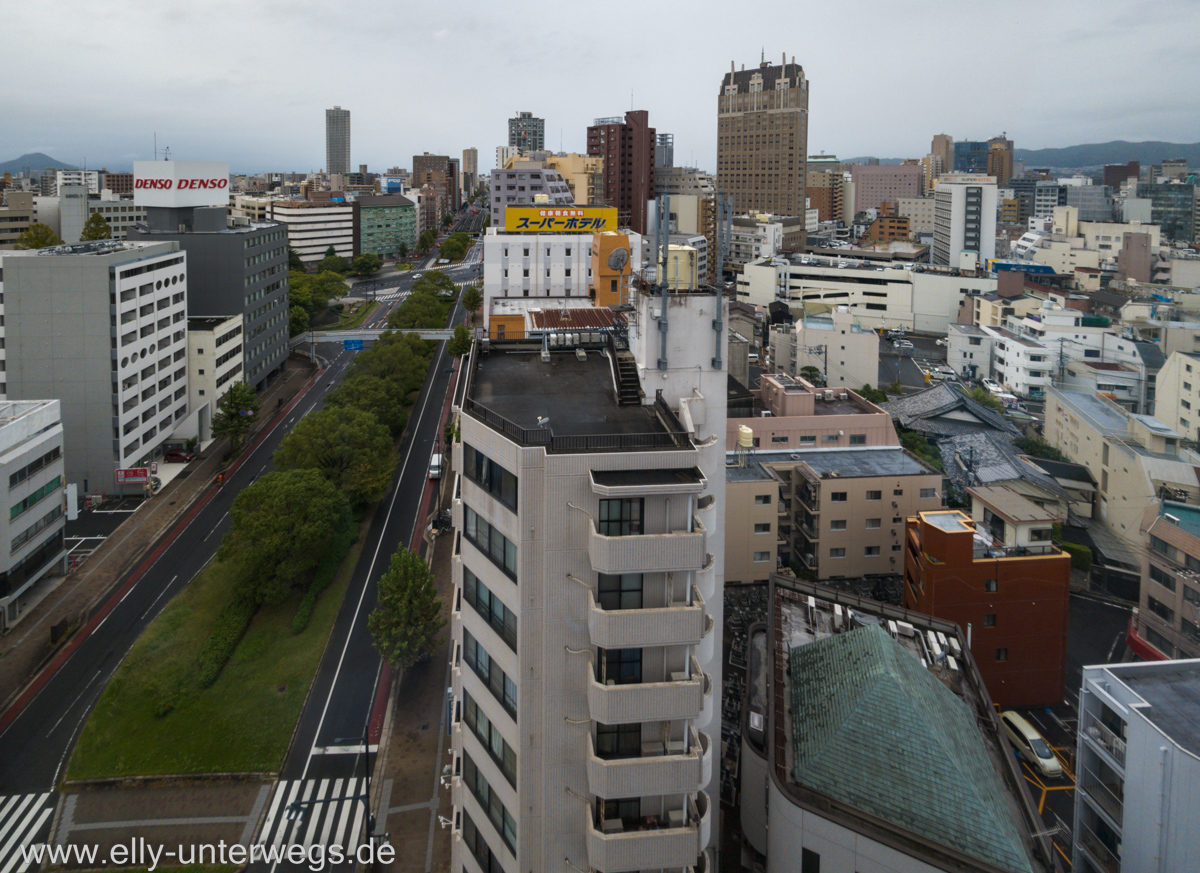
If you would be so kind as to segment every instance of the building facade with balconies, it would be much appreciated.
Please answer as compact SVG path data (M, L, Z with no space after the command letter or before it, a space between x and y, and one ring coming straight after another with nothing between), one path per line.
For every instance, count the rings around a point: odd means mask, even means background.
M1001 735L997 715L959 628L952 623L795 579L773 575L768 595L768 622L749 628L747 689L741 711L738 786L744 855L749 853L756 869L775 871L957 873L1047 873L1060 869L1016 760Z
M1077 873L1116 873L1155 870L1179 871L1200 869L1200 842L1195 839L1200 824L1200 661L1190 660L1149 663L1130 663L1083 667L1075 766L1076 781L1072 868Z
M615 352L643 365L631 373L582 343L538 353L493 339L485 356L476 344L455 403L461 436L453 448L455 479L452 638L454 844L451 870L484 873L559 869L564 865L608 873L650 869L712 868L707 851L717 836L723 543L719 534L724 504L725 374L712 312L721 310L719 296L687 292L649 298L634 290L628 348ZM668 330L635 330L669 316ZM643 383L630 392L620 389L640 372ZM704 331L714 332L712 343L700 343Z

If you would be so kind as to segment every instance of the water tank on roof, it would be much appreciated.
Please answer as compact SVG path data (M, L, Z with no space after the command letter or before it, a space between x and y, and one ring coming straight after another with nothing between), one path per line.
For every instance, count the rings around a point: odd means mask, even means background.
M745 425L739 425L738 430L738 438L737 442L739 447L748 449L753 448L753 432L751 428Z

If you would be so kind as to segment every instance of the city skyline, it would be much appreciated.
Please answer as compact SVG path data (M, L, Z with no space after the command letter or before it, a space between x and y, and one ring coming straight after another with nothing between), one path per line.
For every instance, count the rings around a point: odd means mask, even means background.
M824 9L799 19L788 4L769 2L753 17L732 18L717 28L701 24L721 11L681 19L665 7L636 7L639 27L689 49L666 53L658 66L647 61L639 41L580 44L578 36L590 32L590 13L538 3L559 39L547 39L536 52L510 52L527 19L503 7L412 9L402 30L368 25L390 10L371 1L357 4L348 20L365 22L343 61L326 49L320 64L300 64L281 77L275 51L245 53L218 7L145 6L126 2L82 31L65 32L58 63L41 63L39 39L48 12L70 13L67 3L8 9L9 55L15 68L38 69L39 87L9 90L0 99L0 155L9 158L40 150L67 164L117 167L153 157L154 141L181 159L228 160L235 172L319 170L324 162L322 110L337 104L355 112L354 164L383 170L423 151L454 155L473 145L489 156L507 137L507 120L518 106L546 119L547 148L586 152L586 130L595 118L647 109L652 126L676 134L675 163L716 170L716 94L730 61L752 68L760 59L794 55L811 83L809 150L844 155L923 156L933 134L944 131L960 139L985 139L1004 129L1020 149L1120 140L1200 141L1199 98L1185 84L1198 78L1189 38L1200 26L1200 8L1182 2L1153 5L1124 0L1099 9L1074 0L1047 8L1022 1L1011 6L1012 22L1027 22L1021 38L982 40L979 19L970 15L929 26L945 8L916 0L906 5L878 4L851 23ZM303 46L324 20L324 7L302 4L277 15L270 6L236 6L240 33L271 32L278 46ZM1019 71L1046 63L1087 76L1097 57L1114 57L1127 70L1155 69L1153 92L1143 76L1129 75L1091 90L1021 87ZM130 78L128 89L106 77L86 76L117 45L139 45L150 69L169 57L164 74ZM808 34L851 26L846 38L867 51L855 61L840 41L812 41ZM475 76L448 75L449 60L465 61Z

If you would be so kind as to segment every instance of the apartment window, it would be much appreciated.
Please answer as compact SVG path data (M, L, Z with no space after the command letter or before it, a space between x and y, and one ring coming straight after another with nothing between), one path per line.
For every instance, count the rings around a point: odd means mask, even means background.
M758 534L765 533L769 533L771 528L770 523L756 523L754 526L754 533Z
M801 869L800 873L820 873L820 855L810 849L802 848Z
M903 523L902 517L898 516L893 516L890 522L894 525L899 525Z
M997 592L998 588L996 579L986 579L984 583L984 592L993 593Z
M1174 618L1174 610L1164 604L1153 597L1147 597L1147 608L1157 616L1170 624Z
M1007 646L1003 648L997 648L995 651L995 661L1000 662L1006 662L1008 659L1008 651Z
M600 499L598 526L599 533L604 536L621 536L640 535L642 531L642 523L644 504L644 498L621 498L617 499Z
M831 502L847 502L847 492L832 492L830 496Z
M894 544L891 547L891 552L896 553L903 551L903 546L899 544Z
M1151 579L1174 593L1176 589L1175 577L1153 564L1149 565L1149 575Z
M464 598L475 610L496 632L513 651L517 651L517 615L507 608L475 575L472 571L464 567L463 584Z
M829 558L845 558L845 548L838 547L840 548L829 548Z
M840 436L837 434L827 434L822 436L822 443L836 443L840 441Z
M881 553L881 546L866 546L864 549L864 556L867 557L879 556Z
M869 518L865 520L865 529L877 529L881 528L881 518Z
M598 681L608 684L636 684L642 682L642 649L638 648L628 649L599 649L597 663Z
M984 621L983 623L985 627L992 627L996 626L996 614L992 613L984 614Z
M468 850L484 873L505 873L498 858L494 855L469 815L464 810L462 814L463 826L462 830L463 840Z
M893 496L898 497L903 496L903 489L894 489L893 494Z
M465 784L487 814L493 825L511 851L515 854L516 848L516 826L515 821L490 786L468 754L463 754L463 772Z
M923 499L936 498L937 493L935 488L921 488L919 496Z
M770 505L772 501L772 495L768 494L762 495L755 495L755 505L763 506L764 505Z
M464 506L465 535L467 539L488 557L511 578L516 580L517 576L518 559L517 546L510 541L481 517L470 506Z
M866 434L850 434L849 445L866 445Z
M830 525L830 531L843 531L847 529L847 520L831 520Z
M815 445L816 439L815 435L799 435L798 441L800 445Z
M616 575L598 574L597 597L600 607L605 610L640 609L643 603L643 574L622 574Z
M464 473L469 479L486 490L504 505L515 512L517 508L517 477L465 442L463 448Z
M641 757L641 743L642 735L640 723L617 725L606 725L598 722L596 726L596 746L597 756L603 759L613 759L635 757Z
M517 718L517 693L515 684L491 658L470 632L464 629L463 634L463 656L467 664L487 685L489 690L516 721Z
M785 435L781 436L773 435L771 438L771 442L777 444L782 443L786 443L789 441L789 437Z
M753 561L757 563L766 562L770 560L770 551L757 551L753 553Z
M870 490L866 492L866 499L869 501L878 501L882 499L882 492L879 490Z
M506 779L512 786L516 788L516 754L503 738L499 731L464 688L463 716L465 721L501 770Z

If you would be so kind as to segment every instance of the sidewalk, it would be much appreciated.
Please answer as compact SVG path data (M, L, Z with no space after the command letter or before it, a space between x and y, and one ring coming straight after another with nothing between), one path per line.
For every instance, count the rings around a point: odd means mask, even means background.
M213 484L225 453L226 443L220 440L212 445L192 464L187 478L174 480L136 512L94 551L79 568L71 572L6 635L0 638L0 716L7 709L42 666L71 638L69 634L51 647L51 628L65 619L73 632L84 624L94 609L153 545ZM281 397L286 405L311 378L313 371L307 361L295 356L289 359L288 367L261 396L262 416L250 438L275 419Z

